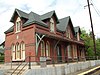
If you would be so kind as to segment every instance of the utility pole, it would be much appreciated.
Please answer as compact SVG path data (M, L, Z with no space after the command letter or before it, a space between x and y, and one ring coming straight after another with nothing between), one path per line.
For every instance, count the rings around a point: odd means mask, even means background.
M95 38L93 26L91 13L90 7L89 0L87 0L89 12L91 25L92 33L93 40L94 48L94 53L96 59L96 49Z

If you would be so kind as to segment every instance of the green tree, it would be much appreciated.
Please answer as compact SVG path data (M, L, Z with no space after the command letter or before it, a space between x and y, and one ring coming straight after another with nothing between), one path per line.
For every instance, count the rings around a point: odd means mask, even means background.
M84 28L82 28L81 31L82 32L81 37L84 41L85 45L86 55L89 56L94 56L93 45L93 40L91 35L90 32L88 34Z
M97 38L96 41L96 52L97 56L100 56L100 38Z

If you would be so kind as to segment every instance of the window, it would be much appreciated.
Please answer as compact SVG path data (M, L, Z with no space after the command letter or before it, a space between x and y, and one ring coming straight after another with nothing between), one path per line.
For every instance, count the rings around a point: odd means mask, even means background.
M19 43L17 41L16 45L12 44L11 50L12 48L12 59L13 61L18 60L24 60L25 58L25 46L24 42Z
M16 45L16 58L19 59L20 59L20 46L18 42Z
M78 31L77 36L77 40L80 41L80 36Z
M50 44L47 40L46 47L46 56L50 56Z
M15 46L16 45L12 44L12 60L15 60Z
M40 43L41 47L41 56L45 56L45 46L44 41L41 41L41 45Z
M22 20L18 17L16 21L16 32L20 32L21 21Z
M70 32L69 28L66 32L66 37L69 38L70 38Z
M71 50L71 46L69 44L67 48L68 50L68 58L71 58L72 56L72 55L71 52L72 54Z
M21 44L21 59L23 59L24 61L25 57L25 45L23 41Z
M54 21L52 17L50 20L50 31L53 32L54 32Z
M81 57L84 57L84 50L82 48L81 53Z
M76 45L73 45L74 57L75 58L77 58L77 50Z

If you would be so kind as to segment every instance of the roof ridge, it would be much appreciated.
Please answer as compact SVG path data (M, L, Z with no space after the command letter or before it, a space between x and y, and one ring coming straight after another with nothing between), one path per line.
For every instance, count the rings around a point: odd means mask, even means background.
M65 18L70 18L70 16L66 16L68 17L64 17L58 20L67 19Z
M15 12L17 10L28 15L29 14L19 9L15 8Z
M48 12L47 12L41 15L40 16L53 12L55 12L55 10L53 10Z

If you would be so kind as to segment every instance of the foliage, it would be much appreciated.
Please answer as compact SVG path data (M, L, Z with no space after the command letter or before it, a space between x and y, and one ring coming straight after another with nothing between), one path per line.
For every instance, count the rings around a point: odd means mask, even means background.
M97 38L96 41L96 50L97 52L96 51L97 56L100 56L100 38Z
M85 44L86 55L89 56L94 56L94 49L93 40L91 32L87 33L85 29L81 29L82 35L81 33L81 38L84 40ZM96 55L99 56L100 56L100 38L98 38L94 41L96 41L96 52L97 50Z
M4 62L4 55L0 56L0 64L3 64Z

